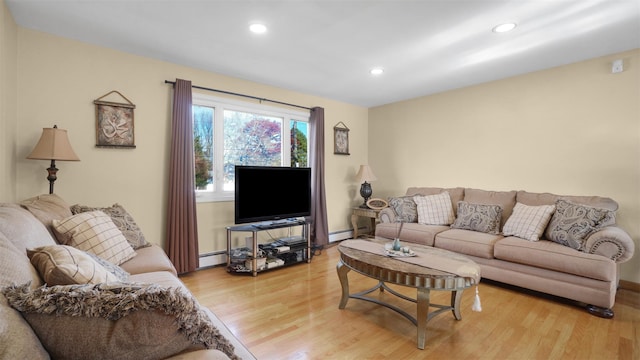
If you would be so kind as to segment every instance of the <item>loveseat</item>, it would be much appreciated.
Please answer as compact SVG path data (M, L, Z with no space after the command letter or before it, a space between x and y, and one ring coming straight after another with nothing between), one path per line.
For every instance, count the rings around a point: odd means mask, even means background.
M389 198L389 206L379 213L380 222L375 229L376 236L437 247L466 255L480 265L483 278L569 299L585 304L588 311L597 316L611 318L619 279L619 264L629 260L634 255L634 242L624 230L616 226L615 216L618 205L613 199L596 196L564 196L547 193L536 193L524 191L491 191L467 188L410 187L405 195Z
M106 208L95 208L78 205L71 206L58 196L46 194L29 199L17 204L0 204L0 359L212 359L256 359L251 353L211 311L200 306L177 276L176 270L161 247L148 242L129 213L119 204Z

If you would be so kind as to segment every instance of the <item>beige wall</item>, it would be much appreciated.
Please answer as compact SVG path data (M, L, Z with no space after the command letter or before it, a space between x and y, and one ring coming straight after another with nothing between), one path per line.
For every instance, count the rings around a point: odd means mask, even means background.
M402 194L408 186L472 187L490 190L523 190L572 195L597 195L610 197L619 202L618 223L630 233L636 243L636 257L621 266L622 279L640 283L640 221L640 95L640 50L635 50L462 89L369 109L369 159L379 179L374 185L377 195L386 196ZM625 72L611 74L611 62L615 59L624 59Z
M349 177L367 157L367 109L327 99L307 95L99 47L18 27L18 63L17 150L15 156L17 171L17 200L49 191L45 168L49 166L46 161L25 160L25 158L39 138L42 128L56 125L67 130L73 146L81 162L58 162L58 179L55 184L55 192L71 203L80 203L95 206L109 206L116 202L122 204L135 218L150 241L163 245L164 238L168 152L172 88L163 81L177 78L190 79L193 84L257 96L311 107L318 106L325 108L325 131L328 136L326 156L327 199L329 210L329 231L349 230L349 208L358 201L349 190L353 180ZM95 109L92 101L116 89L135 104L135 149L107 149L95 147ZM204 253L227 249L225 227L233 224L233 203L228 202L198 204L200 251ZM345 157L333 155L332 127L341 121L352 128L351 147L353 155ZM110 95L111 100L122 100Z
M17 75L16 67L17 65L17 27L3 0L0 4L0 58L0 170L0 199L7 201L14 201L16 188L15 175L15 156L17 125L16 121L17 115L16 93Z

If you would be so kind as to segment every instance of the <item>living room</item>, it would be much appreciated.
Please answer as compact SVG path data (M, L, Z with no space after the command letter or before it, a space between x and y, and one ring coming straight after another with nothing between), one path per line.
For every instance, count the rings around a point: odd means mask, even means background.
M640 69L640 49L633 49L478 85L369 108L149 58L134 55L18 26L3 0L0 12L2 23L0 38L0 169L0 201L15 202L47 191L46 162L26 159L44 127L58 126L67 130L81 162L60 162L55 192L71 203L99 206L121 203L132 213L149 240L163 246L166 223L168 145L170 134L171 88L163 82L180 78L190 79L196 84L326 109L325 134L332 135L334 124L348 124L350 156L332 155L332 142L327 142L326 171L329 232L338 237L351 231L351 208L362 203L355 174L361 164L370 164L378 179L373 185L374 198L402 195L408 186L470 187L491 190L523 190L572 195L596 195L614 198L620 205L616 220L640 246L640 182ZM101 149L95 147L95 99L112 90L118 90L136 104L136 149ZM200 250L202 254L222 252L226 247L225 227L233 224L233 202L198 203ZM640 285L640 257L636 256L620 267L621 285L637 289ZM622 58L625 70L613 75L610 64Z

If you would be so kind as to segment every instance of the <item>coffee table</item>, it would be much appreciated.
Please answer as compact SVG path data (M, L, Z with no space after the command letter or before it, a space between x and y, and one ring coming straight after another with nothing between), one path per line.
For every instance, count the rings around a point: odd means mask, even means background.
M359 299L372 302L398 312L417 326L417 346L420 350L425 348L427 322L441 313L451 310L456 320L461 320L460 305L463 291L480 282L480 267L470 259L456 253L423 245L407 243L401 244L409 247L416 255L411 257L391 257L386 255L384 245L392 240L377 237L372 239L355 239L345 240L339 245L340 259L337 265L337 272L342 286L342 295L339 308L344 309L349 298ZM365 295L379 289L388 292L402 299L416 303L417 312L415 317L396 306ZM347 273L351 270L379 281L377 285L370 289L350 295ZM430 290L451 291L451 300L450 305L430 304ZM417 299L412 299L389 288L386 283L417 288ZM438 308L434 311L429 312L430 307Z

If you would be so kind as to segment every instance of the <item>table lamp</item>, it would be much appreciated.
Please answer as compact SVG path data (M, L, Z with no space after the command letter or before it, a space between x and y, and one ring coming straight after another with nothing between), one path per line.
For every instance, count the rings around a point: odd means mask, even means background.
M376 176L373 173L369 165L361 165L358 172L356 176L357 181L362 183L360 190L360 194L364 199L364 203L359 207L364 208L368 208L367 202L369 198L370 198L372 194L372 190L371 186L368 182L377 180Z
M41 136L38 142L32 151L27 157L27 159L47 160L51 161L49 169L47 167L48 175L47 180L48 178L50 184L49 193L53 195L54 183L57 178L56 174L58 170L55 165L55 160L66 161L78 161L80 160L72 148L67 135L67 130L57 128L57 124L52 128L44 128Z

